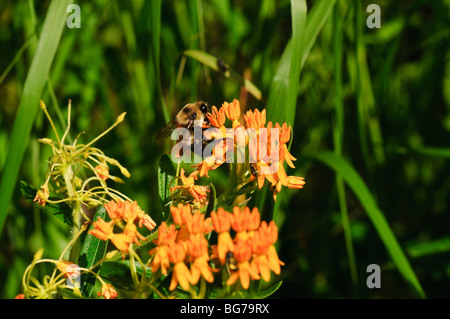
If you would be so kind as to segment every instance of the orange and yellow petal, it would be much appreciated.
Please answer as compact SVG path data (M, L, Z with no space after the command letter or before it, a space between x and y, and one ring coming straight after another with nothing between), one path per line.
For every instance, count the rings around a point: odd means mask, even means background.
M211 212L211 216L213 225L214 228L217 233L228 232L230 228L231 224L231 214L223 209L221 206L220 208L218 208L217 212Z
M189 290L190 286L190 281L192 281L190 272L188 268L185 263L181 262L179 262L175 264L172 276L172 280L170 286L169 285L169 290L173 290L177 287L178 283L183 289L188 290Z

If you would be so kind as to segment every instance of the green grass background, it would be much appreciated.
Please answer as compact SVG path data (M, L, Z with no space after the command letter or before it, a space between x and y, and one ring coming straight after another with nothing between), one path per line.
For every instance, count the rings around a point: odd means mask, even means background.
M267 108L269 120L289 123L294 127L291 153L298 158L295 169L289 169L287 174L304 176L307 184L303 190L282 190L275 205L268 190L254 195L249 206L260 206L265 219L274 218L279 226L278 254L286 264L280 276L271 279L284 281L274 298L449 298L450 294L449 171L450 143L450 0L435 1L275 0L74 1L81 7L81 29L66 27L66 6L73 1L49 1L3 0L0 7L0 298L11 298L21 291L21 276L38 248L45 247L45 257L58 258L70 235L70 229L54 217L26 202L19 192L18 181L24 180L37 187L43 183L50 148L38 144L37 138L54 136L38 104L40 97L44 100L59 130L63 132L68 99L73 100L71 139L84 130L82 142L87 142L111 125L120 113L127 111L126 120L97 144L106 154L116 158L128 168L132 176L125 184L116 186L160 222L162 218L157 189L157 164L162 152L171 150L155 140L156 132L187 102L203 99L214 105L237 98L249 108ZM224 60L233 71L231 78L224 76L203 56L182 55L187 50L203 51ZM366 8L372 2L381 6L381 29L368 29ZM381 267L381 289L368 289L366 267L373 262ZM210 175L218 193L226 187L226 169L220 169ZM243 76L256 86L247 87L251 93L261 92L261 100L242 92Z

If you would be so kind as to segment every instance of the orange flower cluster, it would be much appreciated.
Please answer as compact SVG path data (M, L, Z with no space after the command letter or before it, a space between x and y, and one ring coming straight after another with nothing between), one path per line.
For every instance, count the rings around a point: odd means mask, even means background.
M110 240L115 245L117 249L121 251L124 257L131 243L139 244L139 240L146 240L138 231L135 222L138 221L139 228L140 227L144 226L150 230L154 229L156 225L152 218L141 210L136 201L132 202L119 200L116 201L112 200L104 206L111 220L112 221L107 222L100 217L93 224L94 229L90 230L89 233L102 240ZM113 232L115 226L117 226L124 232L118 233Z
M285 265L279 259L274 245L278 237L278 228L272 220L268 225L265 221L260 222L260 215L257 207L251 210L246 206L242 211L238 206L234 206L232 214L221 208L211 214L214 230L218 233L217 254L219 259L222 264L226 264L229 256L232 255L236 261L235 270L232 270L231 275L227 282L228 285L235 283L238 277L243 288L248 290L250 279L258 281L261 277L266 281L270 281L270 270L276 274L280 274L280 265ZM231 238L230 231L231 227L235 232L234 240Z
M266 109L261 110L248 111L243 115L245 122L245 126L241 125L239 121L241 114L240 102L235 99L232 103L224 102L221 108L212 107L212 112L207 114L207 116L212 126L218 129L221 137L224 137L223 142L214 147L212 155L206 158L200 163L195 166L200 176L208 176L208 172L215 169L225 162L225 155L228 150L227 140L234 140L234 147L240 145L241 141L245 141L245 145L248 146L251 161L250 166L250 182L256 179L259 188L262 188L266 179L270 182L274 200L276 201L277 194L281 191L282 186L290 188L298 189L302 188L305 183L303 177L291 176L287 176L284 166L285 161L290 167L295 168L293 162L297 159L288 151L287 144L291 138L291 129L285 122L281 125L278 123L273 124L270 120L266 125ZM232 126L235 130L232 136L228 136L226 127L224 125L227 118L232 121ZM275 134L273 128L278 129L278 142L272 145L272 134ZM210 132L204 135L207 140L215 138L218 134ZM272 153L272 147L278 147L278 157L273 158ZM256 136L253 142L249 142L250 135ZM272 165L276 165L274 169L267 170ZM266 154L263 150L267 150Z
M165 221L158 228L158 236L153 243L157 246L148 253L154 257L150 265L154 273L159 269L166 276L169 268L173 270L172 280L169 289L173 290L179 285L186 290L190 290L190 284L196 285L201 277L211 284L214 280L213 274L216 270L209 264L218 259L221 265L227 265L230 253L237 262L227 282L228 285L234 284L239 277L243 289L248 289L250 280L258 280L262 278L266 281L270 280L271 271L280 275L280 265L285 265L279 259L274 245L278 236L278 228L272 220L268 225L265 221L261 222L259 212L256 207L252 211L247 207L242 210L236 206L231 214L222 208L211 213L211 217L205 219L204 214L197 210L193 212L190 205L179 204L171 207L171 211L174 223L169 226ZM207 236L213 229L218 233L218 241L217 245L209 247ZM230 233L232 229L235 233L233 239Z
M213 282L212 268L208 264L209 258L208 245L208 241L205 236L213 230L211 218L204 218L204 214L198 211L192 213L190 205L179 204L178 206L171 206L171 212L174 223L169 226L163 221L158 230L158 238L154 240L156 247L149 252L153 259L150 265L153 272L161 268L161 271L165 276L169 267L173 265L173 274L171 283L169 289L174 290L178 284L184 289L189 290L191 284L196 285L202 275L207 282ZM186 265L190 264L190 269Z

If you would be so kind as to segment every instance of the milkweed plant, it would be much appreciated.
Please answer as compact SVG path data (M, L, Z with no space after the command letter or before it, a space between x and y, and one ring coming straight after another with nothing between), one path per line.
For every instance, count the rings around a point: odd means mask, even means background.
M296 159L290 154L291 128L288 124L266 122L266 110L249 110L244 114L238 101L226 102L220 107L213 106L207 114L208 125L196 125L194 137L199 132L201 141L198 145L179 138L186 135L183 127L177 128L171 135L179 140L170 154L161 154L158 170L158 191L163 219L159 224L152 218L153 212L144 212L132 196L123 194L114 188L114 182L123 183L122 177L131 178L130 173L123 165L94 146L97 141L124 120L125 113L121 114L113 125L87 144L80 143L81 133L70 144L67 137L70 129L71 103L69 99L67 127L61 138L43 101L39 102L54 131L55 139L41 138L40 142L51 148L52 154L43 184L37 189L23 181L21 185L22 193L36 205L43 206L72 227L71 239L57 260L45 258L41 247L23 274L22 284L23 292L15 298L162 298L250 298L265 297L277 290L281 282L264 286L262 282L270 282L272 273L279 275L284 265L277 253L278 228L274 221L263 220L257 207L247 207L250 196L263 188L267 180L275 202L281 188L301 189L305 183L303 177L287 176L285 162L292 168ZM213 184L207 180L221 166L229 173L229 183L223 193L218 194ZM112 176L109 169L115 165L123 176ZM190 152L191 147L199 147L202 156L196 151ZM45 268L36 269L39 264L48 264ZM181 162L190 164L182 169Z

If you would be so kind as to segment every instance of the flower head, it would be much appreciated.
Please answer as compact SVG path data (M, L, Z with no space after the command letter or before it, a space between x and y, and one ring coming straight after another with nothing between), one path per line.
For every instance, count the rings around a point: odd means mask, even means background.
M103 298L108 299L115 299L118 297L118 293L117 292L112 285L108 283L104 283L102 286L101 291L96 294L100 297L103 296Z
M181 169L180 174L180 178L183 185L178 185L172 188L171 191L172 192L177 189L187 190L194 199L194 201L202 205L206 203L207 199L207 192L209 189L205 186L195 185L195 180L199 178L197 176L200 171L195 171L186 178L184 169Z
M222 108L224 109L226 117L232 121L233 123L233 127L237 127L239 124L239 120L241 113L240 104L238 100L234 99L232 103L225 102L223 103Z
M217 128L219 128L223 127L224 124L226 119L225 116L225 108L221 107L218 111L216 107L217 106L212 106L212 113L208 113L207 116L211 124L212 125Z
M174 290L179 283L184 290L189 290L190 286L190 282L192 281L190 272L188 268L184 262L186 255L183 244L181 243L177 243L170 246L168 253L170 262L174 264L172 279L171 283L169 287L170 290Z
M99 177L103 180L107 180L109 176L109 170L107 165L105 164L100 165L100 164L95 167L95 171Z
M35 197L33 201L38 203L40 205L45 206L46 203L49 197L49 189L47 183L46 183L40 187L40 190L38 190Z
M242 241L238 241L235 246L234 256L237 261L237 269L230 277L227 282L227 285L232 285L239 277L241 285L245 289L249 288L250 279L256 280L260 279L257 268L253 265L250 261L252 257L252 252L251 247L248 242Z

